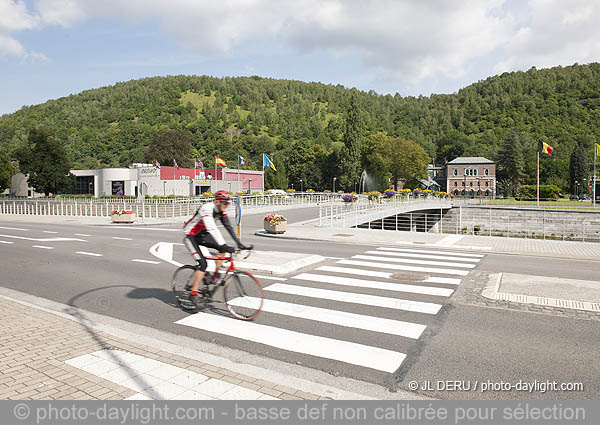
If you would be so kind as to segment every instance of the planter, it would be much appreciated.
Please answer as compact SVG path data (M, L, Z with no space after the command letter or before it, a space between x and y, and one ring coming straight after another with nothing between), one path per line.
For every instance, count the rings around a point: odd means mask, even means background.
M282 221L274 225L270 225L269 221L265 220L264 223L264 230L268 232L269 233L276 234L280 234L285 232L287 228L287 221Z
M114 223L133 223L137 217L135 213L131 214L123 214L119 215L115 214L111 215L111 221Z

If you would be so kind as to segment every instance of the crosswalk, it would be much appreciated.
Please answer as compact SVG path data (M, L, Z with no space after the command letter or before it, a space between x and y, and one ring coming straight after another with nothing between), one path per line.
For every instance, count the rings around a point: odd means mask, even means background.
M352 370L362 370L362 375L370 371L387 374L392 373L401 367L412 347L432 322L466 275L476 267L485 255L442 250L423 250L416 248L379 247L290 276L286 281L264 282L265 300L262 313L254 322L245 322L222 315L203 312L188 316L175 323L226 337L230 345L239 348L352 376Z

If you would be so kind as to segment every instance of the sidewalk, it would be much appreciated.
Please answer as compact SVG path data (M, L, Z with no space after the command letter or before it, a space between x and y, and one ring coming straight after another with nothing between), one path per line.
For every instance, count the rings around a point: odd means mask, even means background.
M371 388L373 395L369 396L243 363L189 348L185 344L189 338L180 337L182 345L173 345L173 334L164 335L161 339L154 338L149 330L142 326L129 324L133 334L122 330L128 327L115 318L106 318L111 324L101 323L102 316L0 287L0 399L113 400L183 399L190 400L303 400L419 398L409 393L390 393L380 387L355 381L356 387ZM287 365L288 370L297 366Z

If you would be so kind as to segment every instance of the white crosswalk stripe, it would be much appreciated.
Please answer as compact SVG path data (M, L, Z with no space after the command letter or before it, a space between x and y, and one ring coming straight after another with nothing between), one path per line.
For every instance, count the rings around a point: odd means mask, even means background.
M389 282L382 282L378 281L357 279L344 277L307 273L303 273L293 277L295 279L349 286L369 288L411 293L422 294L437 296L442 296L446 297L452 295L453 289L425 286L411 285Z
M428 325L440 311L461 281L486 255L462 252L378 247L353 256L336 261L334 265L325 265L286 278L285 282L265 283L263 313L255 322L246 322L204 312L188 316L176 323L194 328L299 354L317 357L334 367L335 361L389 373L395 372L403 363L412 343L422 336ZM346 366L337 366L339 371L348 370ZM238 300L231 300L231 304L236 304ZM288 361L293 358L286 355Z
M391 373L397 369L405 358L406 354L346 341L327 338L256 323L242 321L227 317L203 313L197 313L180 320L176 323L194 327L212 332L216 332L282 349L345 362Z
M476 266L472 264L457 263L437 261L431 261L421 260L402 258L392 258L379 256L363 255L355 255L351 258L363 259L383 262L404 263L423 265L432 266L443 266L465 268L473 268Z

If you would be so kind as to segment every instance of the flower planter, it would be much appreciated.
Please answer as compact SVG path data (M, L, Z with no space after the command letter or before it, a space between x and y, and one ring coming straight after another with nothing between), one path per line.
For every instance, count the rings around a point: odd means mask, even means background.
M135 213L131 213L133 214L123 214L119 215L115 214L111 215L111 221L114 223L133 223L137 217Z
M265 220L264 223L264 230L268 232L269 233L276 234L280 234L285 232L287 228L287 221L279 221L281 222L274 224L276 225L271 225L269 221Z

